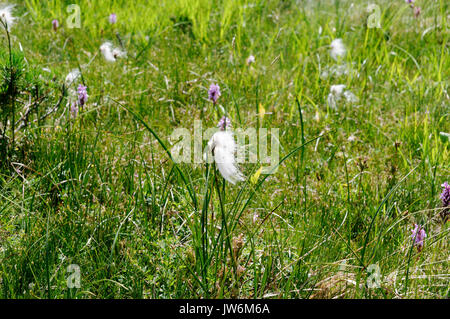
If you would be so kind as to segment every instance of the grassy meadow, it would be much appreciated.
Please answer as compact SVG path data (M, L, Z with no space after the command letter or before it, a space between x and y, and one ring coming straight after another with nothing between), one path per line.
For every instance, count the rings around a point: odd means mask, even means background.
M369 11L367 1L211 0L132 1L70 0L9 0L15 19L8 32L0 24L0 298L449 298L450 258L448 212L440 198L443 182L450 182L449 2L416 0L413 8L403 0L373 0ZM194 121L201 121L203 128L215 127L223 115L230 119L233 128L279 128L279 159L275 174L262 174L260 168L267 164L265 159L238 165L246 180L234 185L224 180L213 163L176 163L171 156L176 142L169 137L177 127L194 131ZM122 53L108 62L100 48L107 40ZM78 85L86 85L87 102L75 111ZM415 224L421 225L427 234L420 246L411 235ZM221 95L215 104L207 97L210 84L219 84ZM333 56L331 42L341 38L346 54ZM345 85L344 95L334 92L333 85ZM75 69L80 73L72 82L66 76ZM77 9L68 5L78 4L81 25L77 26ZM111 13L116 14L117 22L109 22Z

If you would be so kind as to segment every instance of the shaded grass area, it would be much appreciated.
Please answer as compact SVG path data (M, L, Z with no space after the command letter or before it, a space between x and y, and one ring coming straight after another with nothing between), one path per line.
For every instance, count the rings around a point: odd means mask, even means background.
M22 52L36 89L23 87L18 99L20 103L46 96L28 126L17 133L17 149L0 173L0 296L4 298L249 298L440 298L449 296L448 224L441 221L440 185L450 177L448 138L439 133L449 131L448 62L448 5L443 1L421 1L422 13L417 19L404 1L380 1L381 28L368 28L366 5L340 1L168 1L161 4L157 1L80 1L82 28L69 29L65 23L67 1L18 1L15 11L20 18L11 32L15 54ZM280 166L276 174L260 176L258 182L247 181L236 186L225 183L212 165L174 164L163 149L172 147L169 137L175 128L184 127L193 130L194 120L202 119L203 127L214 127L222 114L231 117L234 127L280 128ZM89 95L88 103L74 119L70 113L70 88L62 88L67 73L79 67ZM360 99L355 105L341 101L335 110L327 102L331 84L344 84ZM108 64L98 49L106 39L127 50L127 58ZM412 245L411 230L415 222L424 226L428 235L421 253ZM339 62L329 56L329 45L334 38L343 38L348 54ZM68 265L77 264L81 272L81 288L67 288ZM207 89L211 83L219 83L222 93L217 106L207 100ZM247 177L253 176L262 163L241 165ZM1 64L7 65L6 38L1 38ZM41 121L40 116L62 99L62 103L55 112ZM62 27L55 33L51 27L51 19L59 19ZM119 23L110 26L107 18L114 11ZM333 69L343 65L348 72L333 75ZM254 64L244 62L251 53L257 58Z

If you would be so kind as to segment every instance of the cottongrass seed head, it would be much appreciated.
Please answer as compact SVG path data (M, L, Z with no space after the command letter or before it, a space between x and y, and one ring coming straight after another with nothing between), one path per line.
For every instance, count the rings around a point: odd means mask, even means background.
M215 133L208 142L208 146L219 171L225 180L233 184L245 180L244 175L238 169L235 155L237 147L234 137L231 131L225 129L231 125L231 122L224 116L220 121L218 126L222 129Z
M67 75L65 79L65 85L68 87L72 85L80 76L81 74L79 70L77 69L72 69Z
M104 57L108 62L114 62L119 58L126 57L126 52L118 48L114 47L113 46L111 42L105 42L100 46L100 50Z
M336 109L337 107L337 102L340 101L342 96L344 96L345 100L349 103L357 103L359 100L357 96L350 91L349 90L345 90L346 86L347 85L341 84L337 84L339 85L332 85L330 88L330 92L327 99L328 103L331 108Z
M346 85L342 84L337 84L339 85L332 85L330 88L330 94L332 94L336 96L340 97L344 91Z
M12 11L14 7L14 5L2 5L4 4L0 5L0 19L4 25L5 24L7 26L7 30L10 31L10 29L13 25L15 23L15 19L17 19L12 15Z
M330 53L331 57L335 60L337 60L340 58L344 57L346 53L346 49L342 39L338 38L338 39L333 40L330 45L331 48Z

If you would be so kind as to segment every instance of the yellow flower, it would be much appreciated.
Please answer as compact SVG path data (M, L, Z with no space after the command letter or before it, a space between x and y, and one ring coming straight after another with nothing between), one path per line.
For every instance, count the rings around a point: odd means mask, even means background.
M256 184L258 181L259 177L261 174L263 168L262 166L250 177L250 181L252 184Z
M259 116L261 120L263 119L266 112L264 107L260 102L259 105L258 109L259 113Z

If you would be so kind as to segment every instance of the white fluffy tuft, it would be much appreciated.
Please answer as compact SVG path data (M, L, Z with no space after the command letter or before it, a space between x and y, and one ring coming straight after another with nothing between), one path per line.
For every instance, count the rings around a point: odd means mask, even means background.
M332 85L330 88L330 93L334 94L335 95L340 97L342 94L346 86L347 85L341 84L337 84L339 85Z
M346 53L346 49L342 39L338 38L338 39L333 40L330 45L331 49L330 53L333 59L336 60L339 58L343 57Z
M7 5L9 6L2 7L0 10L0 20L7 25L8 31L10 30L14 23L16 18L12 15L12 11L14 7L14 5Z
M235 157L235 153L237 147L232 133L228 131L219 131L213 135L208 143L209 148L213 155L214 160L219 171L225 180L233 184L237 182L245 180L245 177L238 169Z
M114 48L111 42L105 42L100 46L100 50L102 53L105 59L110 62L115 62L117 58L127 57L126 56L126 52L118 48Z
M76 81L81 74L79 70L77 69L73 69L72 71L68 73L65 79L65 83L67 87L72 86L70 85Z
M341 100L342 96L343 95L348 103L352 104L356 103L360 100L356 97L357 96L348 90L345 90L346 86L342 84L338 84L340 85L332 85L330 88L330 92L327 99L328 103L331 108L336 109L337 107L337 102Z

